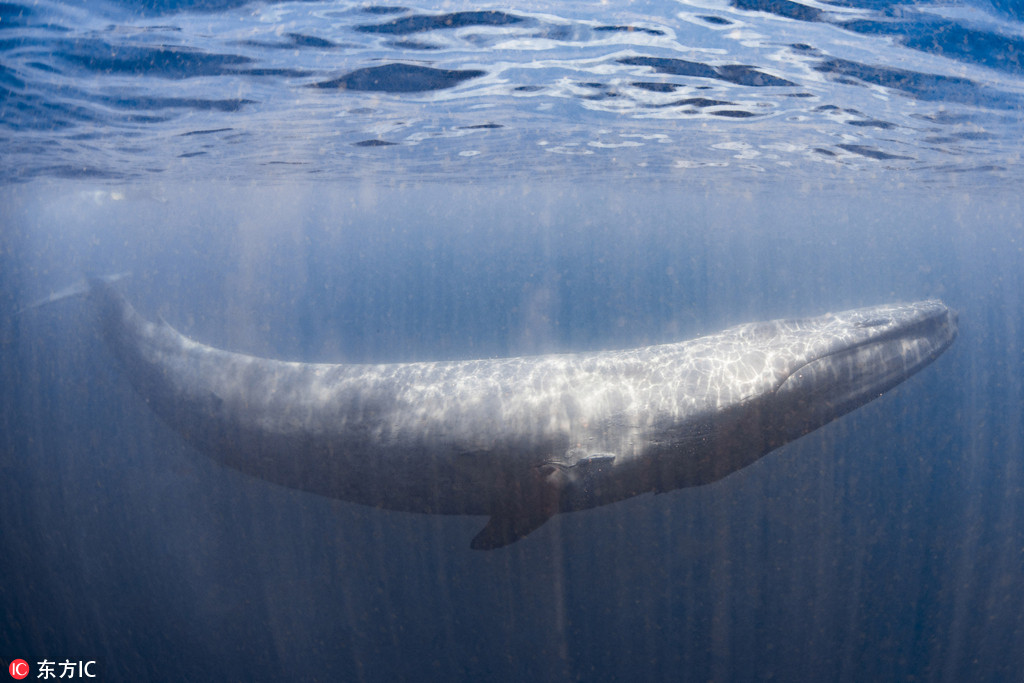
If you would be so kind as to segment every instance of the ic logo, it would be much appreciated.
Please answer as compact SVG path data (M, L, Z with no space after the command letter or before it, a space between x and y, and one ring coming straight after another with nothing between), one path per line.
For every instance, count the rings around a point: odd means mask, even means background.
M12 677L19 680L27 677L31 671L29 665L24 659L14 659L9 666L9 672Z

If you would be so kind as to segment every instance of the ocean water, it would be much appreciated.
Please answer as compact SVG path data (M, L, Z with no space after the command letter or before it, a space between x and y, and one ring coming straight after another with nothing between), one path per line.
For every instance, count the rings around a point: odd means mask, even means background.
M334 2L44 2L0 2L0 658L29 662L88 662L101 680L606 681L1020 681L1024 667L1024 200L1022 196L1024 13L1008 0L946 2L723 0L668 2L371 5ZM91 274L129 272L117 285L143 314L220 348L291 360L358 363L495 357L630 347L693 338L739 323L935 297L959 311L960 337L937 362L884 396L717 483L559 516L516 544L487 553L468 549L485 518L428 516L378 510L282 488L220 467L184 443L135 393L102 342L91 306L79 296L22 312L22 308Z

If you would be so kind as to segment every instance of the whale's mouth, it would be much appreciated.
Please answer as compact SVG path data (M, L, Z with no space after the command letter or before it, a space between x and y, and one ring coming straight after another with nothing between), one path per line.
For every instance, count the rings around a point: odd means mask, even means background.
M957 314L944 306L935 304L905 322L894 324L894 317L878 317L855 323L858 328L880 328L879 333L866 339L815 358L790 373L775 392L777 397L795 399L815 412L824 411L839 415L852 410L900 383L936 359L955 340L957 333Z

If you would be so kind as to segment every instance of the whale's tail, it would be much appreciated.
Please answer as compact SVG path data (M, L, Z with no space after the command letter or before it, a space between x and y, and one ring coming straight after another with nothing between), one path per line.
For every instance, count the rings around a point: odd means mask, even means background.
M91 289L90 282L95 280L103 283L110 284L131 276L130 270L119 273L103 276L87 277L65 288L52 292L46 297L37 300L19 309L18 314L23 314L29 311L74 297L89 293Z

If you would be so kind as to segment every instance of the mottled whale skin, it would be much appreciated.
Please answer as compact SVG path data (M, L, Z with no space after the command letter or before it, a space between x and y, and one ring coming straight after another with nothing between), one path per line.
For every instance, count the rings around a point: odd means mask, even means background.
M150 407L191 445L226 466L284 486L372 506L411 512L491 516L471 545L479 550L497 548L522 538L557 513L592 508L648 492L661 492L713 482L754 462L767 453L872 400L929 364L956 339L957 316L938 300L863 308L819 317L746 324L694 340L627 350L501 359L361 365L313 364L265 359L217 349L192 341L165 323L146 322L109 283L96 279L89 282L107 344Z

